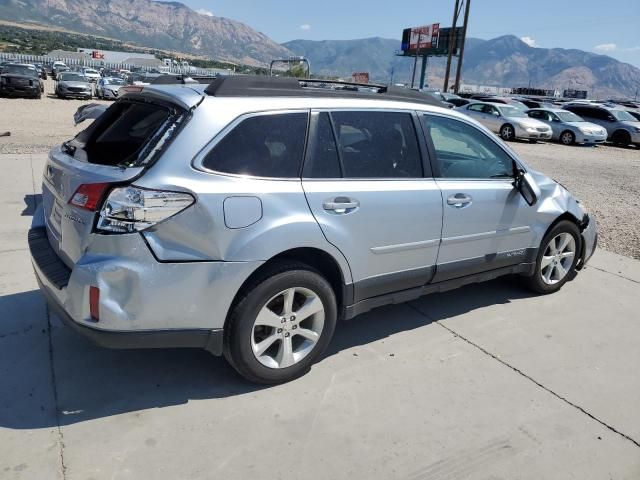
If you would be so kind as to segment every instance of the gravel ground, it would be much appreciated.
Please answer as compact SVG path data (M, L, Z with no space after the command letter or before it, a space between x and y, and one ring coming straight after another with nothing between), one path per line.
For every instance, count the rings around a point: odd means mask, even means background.
M599 247L623 255L640 259L640 150L632 147L624 148L609 146L586 147L582 146L567 147L557 144L547 143L531 144L518 142L510 145L530 166L545 173L561 183L575 195L596 217L599 230Z
M610 146L586 147L567 147L553 143L542 143L534 144L515 142L510 145L532 166L559 181L575 194L597 218L600 234L599 247L640 260L640 150L635 148L622 148ZM73 126L73 115L79 106L90 101L57 99L53 94L53 81L48 79L45 83L45 94L41 100L0 98L0 132L11 131L11 137L0 137L0 153L45 153L53 146L71 138L85 126ZM90 102L101 102L94 99Z
M7 131L12 132L10 137L0 137L0 154L9 153L47 153L51 147L71 138L82 129L85 125L74 126L73 115L79 106L89 103L104 103L104 101L94 99L90 101L84 100L65 100L59 99L53 94L54 88L54 81L49 79L45 81L45 93L40 100L34 99L0 98L0 134Z

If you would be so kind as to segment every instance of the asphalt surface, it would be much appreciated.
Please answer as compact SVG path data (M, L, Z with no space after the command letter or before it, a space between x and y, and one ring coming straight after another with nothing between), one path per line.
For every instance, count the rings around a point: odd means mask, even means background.
M0 155L0 358L0 479L9 479L329 479L479 479L483 480L640 479L640 351L639 346L640 262L599 249L588 268L554 296L532 296L508 278L429 297L408 304L384 307L340 325L328 353L305 377L286 385L264 388L245 383L222 359L192 350L114 351L96 347L66 328L46 309L31 269L25 237L37 199L43 155Z

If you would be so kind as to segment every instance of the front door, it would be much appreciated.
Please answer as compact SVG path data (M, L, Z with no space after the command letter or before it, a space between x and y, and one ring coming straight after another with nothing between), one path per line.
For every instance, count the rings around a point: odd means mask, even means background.
M405 111L321 111L312 113L310 136L303 175L303 187L311 210L327 240L343 253L349 264L354 282L355 301L424 285L432 279L439 245L442 225L442 200L440 190L428 171L426 177L423 171L427 164L423 162L417 135L414 113Z
M514 171L512 158L495 140L468 122L441 116L429 114L421 117L428 139L431 143L436 159L434 167L436 180L442 192L444 205L442 239L437 262L437 274L433 281L441 281L515 264L529 262L535 257L534 233L531 229L535 215L535 209L529 206L512 184Z

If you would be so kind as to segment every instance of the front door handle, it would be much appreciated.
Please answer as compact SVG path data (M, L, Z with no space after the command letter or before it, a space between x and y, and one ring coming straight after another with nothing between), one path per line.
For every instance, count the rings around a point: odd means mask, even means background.
M324 210L337 214L341 214L350 213L356 210L361 204L356 200L345 197L337 197L337 198L323 202L323 206Z
M463 193L458 193L447 198L447 204L453 207L458 208L462 208L471 204L473 200L472 197Z

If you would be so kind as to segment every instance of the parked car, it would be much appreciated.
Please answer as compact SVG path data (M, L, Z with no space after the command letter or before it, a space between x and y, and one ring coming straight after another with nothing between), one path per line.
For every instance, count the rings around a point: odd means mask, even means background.
M36 98L41 99L44 86L34 65L13 63L3 65L0 75L0 96Z
M556 108L549 108L547 109L532 109L527 111L527 115L548 125L552 130L552 139L560 142L565 145L572 145L576 143L594 144L606 142L607 136L607 131L602 127L596 124L587 122L577 115L567 110Z
M47 73L43 65L41 64L34 64L34 66L38 72L40 78L44 80L45 80L49 77L47 77Z
M603 127L607 130L607 140L615 144L624 146L634 144L640 147L640 122L635 117L625 110L618 108L612 108L593 104L589 105L576 103L571 103L563 107L563 108L576 114L588 121Z
M86 67L85 67L81 69L81 71L82 75L90 81L93 82L97 82L101 77L100 73L95 69Z
M553 108L553 105L548 102L541 100L535 99L537 100L525 98L516 98L516 100L524 105L528 108L532 109L537 108Z
M52 69L52 79L57 80L59 75L64 72L70 71L69 67L65 66L67 65L63 65L57 64L59 65L54 65Z
M518 274L536 293L555 293L588 261L596 246L596 222L564 187L530 167L488 130L460 112L436 107L423 95L369 86L368 93L339 90L309 80L225 75L206 85L126 86L116 102L83 133L51 151L43 170L43 200L34 215L28 241L38 282L53 311L71 327L108 347L199 347L225 357L246 379L263 383L279 383L303 375L329 345L338 319L348 319L373 308L508 274Z
M475 101L467 98L460 97L458 98L451 98L447 101L452 104L456 107L460 107L468 104L473 102Z
M638 121L640 121L640 110L627 108L626 111L631 115Z
M55 94L60 98L76 98L91 99L93 95L93 87L90 81L80 74L75 72L62 72L57 76L57 80L55 86Z
M108 77L106 78L101 78L96 84L96 97L102 99L111 99L115 100L117 98L119 89L126 84L123 79L118 78L114 78Z
M511 141L517 139L526 139L533 143L539 140L546 140L551 139L552 135L551 128L546 124L534 119L528 117L521 109L508 105L494 103L476 102L456 109L475 119L494 132L499 134L504 141Z
M509 105L513 107L517 108L525 112L529 107L523 103L514 99L506 97L489 96L485 97L476 98L477 101L500 104Z

